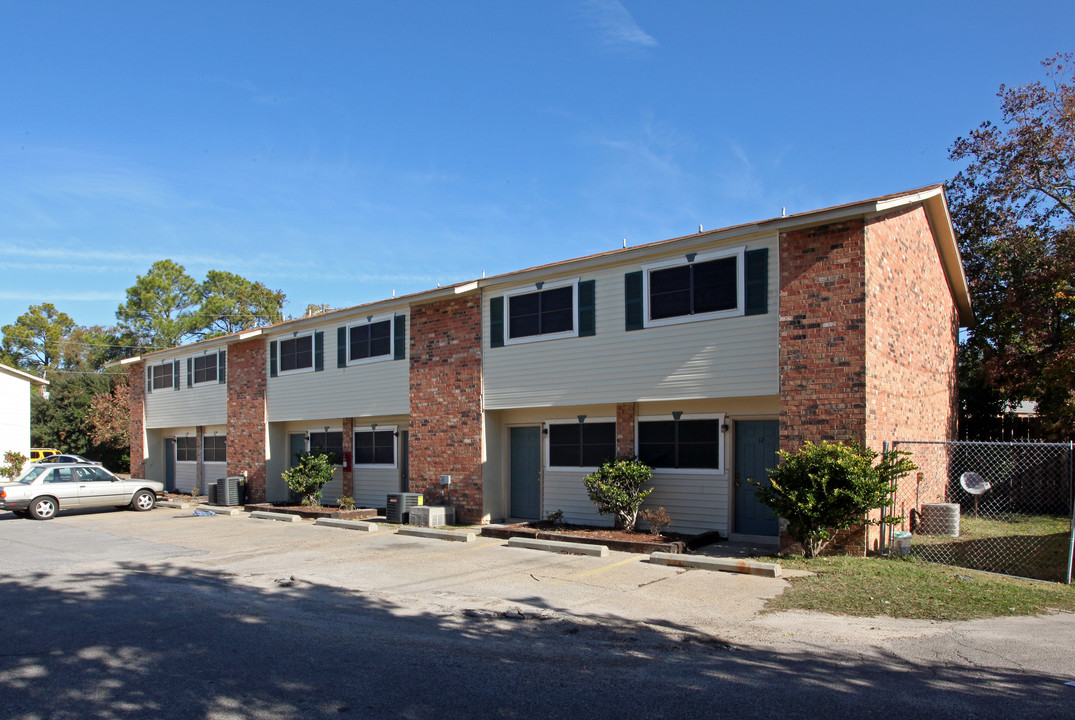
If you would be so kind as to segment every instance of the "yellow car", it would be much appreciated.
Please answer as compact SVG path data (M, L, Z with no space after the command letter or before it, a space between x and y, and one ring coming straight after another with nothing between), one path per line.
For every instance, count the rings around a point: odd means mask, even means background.
M30 462L34 463L38 462L47 457L54 455L60 454L59 450L51 448L31 448Z

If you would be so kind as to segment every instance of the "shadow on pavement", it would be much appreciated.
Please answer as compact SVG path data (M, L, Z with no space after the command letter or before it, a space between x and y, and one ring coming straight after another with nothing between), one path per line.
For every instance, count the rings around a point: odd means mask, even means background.
M208 571L168 570L132 562L118 568L67 575L38 574L0 580L0 601L6 621L0 644L0 681L7 718L296 718L324 717L435 718L747 718L860 718L874 713L929 708L929 718L1006 717L1061 717L1070 712L1072 691L1053 678L1021 672L935 664L921 665L895 660L874 648L844 653L737 646L674 624L630 622L613 616L572 617L529 598L530 611L493 611L480 608L415 611L373 594L342 590L291 579L244 579Z

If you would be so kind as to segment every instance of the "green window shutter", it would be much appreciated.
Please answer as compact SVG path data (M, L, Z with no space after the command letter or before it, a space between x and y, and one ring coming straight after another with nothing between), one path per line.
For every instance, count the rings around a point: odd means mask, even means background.
M767 314L768 287L768 247L745 252L745 315Z
M347 363L347 329L345 326L337 328L337 367L340 368L345 367Z
M393 332L394 353L393 359L398 360L402 360L406 358L406 315L397 315L394 317Z
M578 333L580 337L596 335L595 322L595 280L586 280L578 283Z
M153 390L152 385L152 367L148 366L146 368L146 389L147 393L152 393Z
M644 329L643 271L635 271L625 274L625 328L628 331Z
M222 384L226 382L226 377L227 361L226 363L227 354L227 350L220 350L218 353L218 384Z
M314 336L314 367L315 371L322 371L324 367L323 348L324 350L324 333L320 331L315 331Z
M490 299L490 347L496 348L504 346L504 299L501 295L500 297L494 297Z
M270 377L277 377L277 341L272 341L269 343L270 365Z
M193 383L193 359L188 357L187 362L187 386L188 388L192 387Z
M179 360L173 360L173 386L176 391L180 390L181 385L180 380L180 369L181 365Z

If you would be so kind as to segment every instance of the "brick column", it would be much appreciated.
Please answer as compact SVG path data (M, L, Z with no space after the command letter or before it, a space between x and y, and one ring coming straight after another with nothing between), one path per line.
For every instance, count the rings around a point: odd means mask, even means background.
M632 457L636 456L635 439L635 425L637 405L633 403L622 403L617 405L616 424L616 452L618 457Z
M352 418L344 418L342 426L342 452L345 459L345 467L342 472L342 497L354 497L353 485L354 473L353 440L354 435Z
M866 322L865 227L862 219L858 219L783 233L780 239L780 305L779 338L781 450L795 451L805 441L866 441Z
M266 498L266 391L267 385L266 342L262 337L230 344L228 350L227 401L227 463L229 476L240 475L246 470L248 495L251 502L263 502Z
M484 516L482 477L482 347L480 294L412 307L411 314L410 353L410 447L411 491L424 493L427 505L443 502L440 475L451 474L450 502L456 507L457 518L463 522L480 522Z
M135 478L145 478L145 462L146 458L145 437L145 408L146 376L145 365L142 361L133 364L126 369L129 386L130 440L130 468L131 476Z

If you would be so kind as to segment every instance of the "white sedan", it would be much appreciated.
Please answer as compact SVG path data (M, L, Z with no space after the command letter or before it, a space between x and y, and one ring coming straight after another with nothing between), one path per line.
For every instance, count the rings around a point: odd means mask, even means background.
M140 479L122 479L100 466L86 463L56 465L31 465L16 482L0 483L0 510L9 510L18 516L44 520L53 518L60 509L103 507L111 506L142 511L152 510L164 489L162 483Z

